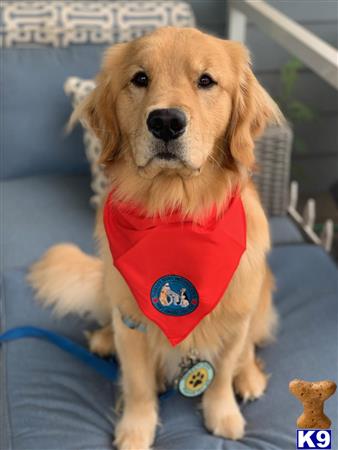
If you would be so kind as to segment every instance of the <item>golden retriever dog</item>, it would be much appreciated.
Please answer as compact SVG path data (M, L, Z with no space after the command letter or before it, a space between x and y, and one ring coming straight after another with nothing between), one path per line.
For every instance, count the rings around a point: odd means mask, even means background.
M167 28L158 30L133 42L116 45L106 51L95 89L74 112L71 122L81 120L95 133L102 143L101 161L110 180L111 188L122 201L137 204L150 216L178 210L194 221L212 207L221 208L234 191L240 194L245 211L247 227L247 246L232 279L219 303L178 346L172 347L160 329L142 313L122 275L114 266L103 225L102 208L98 211L96 233L100 257L89 256L71 244L54 245L31 269L28 278L42 304L53 306L60 316L69 313L92 314L104 328L92 334L91 348L99 353L116 351L122 370L123 411L115 431L115 443L119 449L149 449L154 440L156 427L159 421L158 392L163 382L170 383L177 373L179 363L191 348L196 349L202 359L210 362L215 367L215 378L200 401L206 428L215 435L235 440L244 436L245 422L235 397L236 392L245 400L259 399L267 387L267 377L255 355L255 347L272 338L277 316L272 304L273 279L265 259L270 246L268 223L250 176L255 167L254 142L269 122L280 123L283 119L278 107L259 83L252 72L248 52L240 43L220 39L193 29ZM148 327L146 332L128 328L121 318L123 314ZM159 111L170 117L170 127L157 122Z

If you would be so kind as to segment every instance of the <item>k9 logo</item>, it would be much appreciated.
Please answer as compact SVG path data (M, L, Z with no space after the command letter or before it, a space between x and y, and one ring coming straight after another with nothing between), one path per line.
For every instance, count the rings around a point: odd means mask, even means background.
M331 430L327 429L328 430L319 430L297 429L297 449L331 449Z

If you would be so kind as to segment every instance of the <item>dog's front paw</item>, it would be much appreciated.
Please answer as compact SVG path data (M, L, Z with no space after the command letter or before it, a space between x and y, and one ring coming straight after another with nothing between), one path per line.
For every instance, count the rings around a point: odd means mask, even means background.
M85 335L87 338L90 351L99 355L103 357L111 356L115 351L113 328L109 325L105 327L94 331L85 331Z
M121 420L118 424L115 431L115 438L114 443L118 450L148 450L150 449L155 437L156 426L157 422L157 414L155 413L150 413L141 415L129 414L124 414Z
M208 430L215 435L234 440L241 439L244 435L245 425L245 421L236 402L232 395L228 396L217 395L217 392L207 391L203 398L202 403L205 425Z
M240 395L245 402L249 400L253 400L257 399L262 396L266 389L269 377L265 374L259 365L256 362L251 365L240 372L235 378L234 382L234 386L236 393Z
M205 424L208 430L214 434L214 435L233 440L237 440L243 438L244 434L245 426L245 420L242 415L239 411L235 412L226 412L216 415L218 416L212 414L205 418Z

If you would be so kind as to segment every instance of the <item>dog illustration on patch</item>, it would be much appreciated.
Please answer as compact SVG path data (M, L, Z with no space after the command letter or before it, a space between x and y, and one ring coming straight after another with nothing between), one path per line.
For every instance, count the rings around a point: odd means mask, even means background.
M180 305L181 307L185 307L189 306L189 302L186 293L186 288L182 288L180 292Z
M169 282L166 282L163 286L160 292L159 300L162 305L165 306L169 306L173 304L178 306L185 307L189 306L189 302L186 293L186 288L182 288L180 292L180 294L176 293L170 286Z
M164 284L160 292L159 300L162 305L164 306L168 306L172 303L172 299L171 301L168 301L169 295L168 295L170 288L170 286L168 282Z

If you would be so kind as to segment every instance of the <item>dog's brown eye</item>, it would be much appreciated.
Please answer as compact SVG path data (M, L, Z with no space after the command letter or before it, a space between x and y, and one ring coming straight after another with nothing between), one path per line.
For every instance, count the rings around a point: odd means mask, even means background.
M217 84L212 78L210 75L206 74L202 74L199 79L198 82L198 87L201 88L209 88L214 85Z
M133 76L133 77L131 81L135 86L140 87L147 87L149 83L149 79L146 73L142 71L138 72Z

